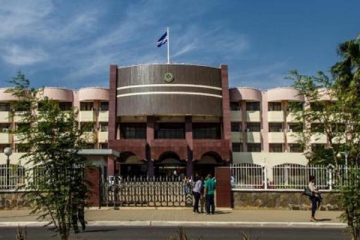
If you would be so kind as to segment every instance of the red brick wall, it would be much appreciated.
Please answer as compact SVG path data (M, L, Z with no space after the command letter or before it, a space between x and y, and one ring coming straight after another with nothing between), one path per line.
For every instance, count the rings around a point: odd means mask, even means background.
M228 167L219 167L215 169L216 185L216 206L218 207L222 207L231 208L232 206L232 196L230 178L230 168Z
M88 202L89 206L100 206L100 170L97 168L86 168L85 173L86 180L88 181L89 185L90 194L89 195Z

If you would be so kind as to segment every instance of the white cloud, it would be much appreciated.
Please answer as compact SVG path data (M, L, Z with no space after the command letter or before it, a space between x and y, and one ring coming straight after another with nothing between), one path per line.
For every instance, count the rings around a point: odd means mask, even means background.
M5 48L4 48L2 56L3 60L11 64L20 66L25 65L30 65L39 62L44 61L48 58L48 54L40 48L24 48L16 45L12 45Z

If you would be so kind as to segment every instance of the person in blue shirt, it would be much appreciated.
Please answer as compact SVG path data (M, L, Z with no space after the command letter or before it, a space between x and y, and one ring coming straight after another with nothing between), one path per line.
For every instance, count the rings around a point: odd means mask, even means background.
M216 182L215 178L212 177L211 174L208 174L204 184L205 195L206 203L206 213L209 214L214 214L215 212L214 194L215 192L216 186Z

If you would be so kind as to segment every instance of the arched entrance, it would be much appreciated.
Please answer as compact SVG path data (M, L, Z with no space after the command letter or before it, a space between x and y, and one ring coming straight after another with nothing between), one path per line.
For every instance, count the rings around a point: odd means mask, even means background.
M182 177L186 175L186 162L181 160L177 154L173 152L166 152L162 154L161 154L158 160L154 163L155 176L166 177Z
M147 166L146 162L141 159L133 153L131 152L125 152L120 154L120 176L125 177L145 177L147 174Z
M215 173L215 167L223 165L223 161L221 157L218 153L214 152L208 152L204 154L203 154L201 158L201 159L195 161L193 167L193 171L194 175L198 175L201 176L206 177L207 174L211 174L213 177Z

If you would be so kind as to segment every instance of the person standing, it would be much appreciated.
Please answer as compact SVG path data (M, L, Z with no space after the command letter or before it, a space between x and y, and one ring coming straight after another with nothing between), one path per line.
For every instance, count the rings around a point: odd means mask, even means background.
M215 209L214 196L216 186L216 182L215 178L212 178L211 174L208 174L204 184L205 195L206 203L206 213L209 214L213 214L215 213Z
M312 194L311 195L309 198L310 198L312 206L311 211L311 217L310 221L316 222L317 220L315 217L315 213L318 208L319 208L321 200L321 196L319 192L318 188L315 184L315 176L310 176L309 178L309 182L308 187Z
M195 177L195 182L194 186L192 190L194 198L194 202L193 211L195 213L200 213L199 208L199 202L201 194L202 182L202 181L199 177Z

